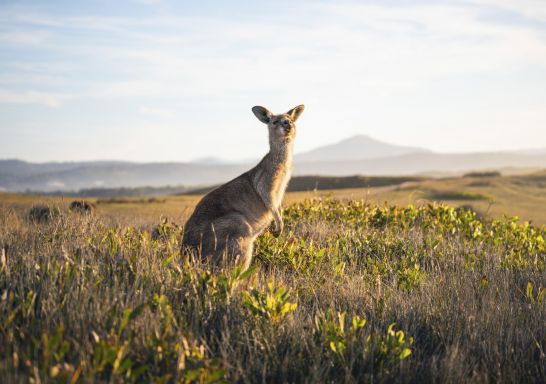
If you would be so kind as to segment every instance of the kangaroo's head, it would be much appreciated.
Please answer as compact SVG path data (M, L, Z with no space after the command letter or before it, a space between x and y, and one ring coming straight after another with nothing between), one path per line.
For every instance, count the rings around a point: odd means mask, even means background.
M289 143L292 141L295 136L296 132L295 122L304 110L304 105L300 105L283 114L275 115L265 108L261 106L256 106L251 109L257 118L268 126L270 145L279 145Z

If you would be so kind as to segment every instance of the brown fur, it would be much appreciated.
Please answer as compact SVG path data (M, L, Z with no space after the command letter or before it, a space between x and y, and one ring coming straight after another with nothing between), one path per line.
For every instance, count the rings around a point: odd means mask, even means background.
M244 269L249 267L252 257L254 240L267 228L273 219L276 225L272 233L277 237L282 231L283 225L280 207L292 170L292 148L296 130L294 124L305 107L301 105L284 114L274 115L263 107L253 107L253 112L259 120L268 125L269 133L270 151L254 168L207 194L198 204L185 226L182 244L183 248L196 250L205 258L210 258L215 264L227 259L238 259Z

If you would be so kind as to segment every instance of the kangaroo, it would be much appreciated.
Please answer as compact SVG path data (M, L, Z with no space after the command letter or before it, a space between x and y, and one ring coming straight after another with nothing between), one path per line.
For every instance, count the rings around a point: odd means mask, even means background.
M283 114L274 115L264 107L256 106L251 109L260 122L268 125L270 150L255 167L209 193L203 197L186 223L182 241L182 249L192 249L200 252L202 258L210 259L217 264L225 260L224 257L237 259L245 270L250 266L255 240L269 225L274 220L274 228L271 232L277 238L283 230L283 222L280 210L281 203L292 172L292 161L293 143L296 132L295 122L304 110L304 106L300 105Z

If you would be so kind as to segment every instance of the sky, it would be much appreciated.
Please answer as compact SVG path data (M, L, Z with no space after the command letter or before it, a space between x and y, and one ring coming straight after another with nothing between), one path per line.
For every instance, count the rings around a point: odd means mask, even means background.
M212 157L233 161L256 158L268 152L267 128L253 116L251 106L260 105L280 114L301 103L307 107L297 123L296 153L361 134L399 145L418 146L441 152L471 152L546 147L546 0L383 1L174 1L152 0L116 1L0 1L0 159L16 158L34 162L99 160L162 161L184 161Z

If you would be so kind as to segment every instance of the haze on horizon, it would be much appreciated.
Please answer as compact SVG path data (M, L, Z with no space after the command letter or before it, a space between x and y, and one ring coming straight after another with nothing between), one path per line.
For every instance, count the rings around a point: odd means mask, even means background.
M280 113L302 102L307 106L299 124L296 153L361 134L398 145L422 147L441 152L489 151L546 147L546 2L539 0L407 1L288 1L266 2L232 1L181 2L156 0L100 2L49 1L2 1L0 10L0 158L17 158L32 161L110 159L140 161L186 161L197 158L218 157L230 160L257 158L267 150L266 130L249 111L257 103Z

